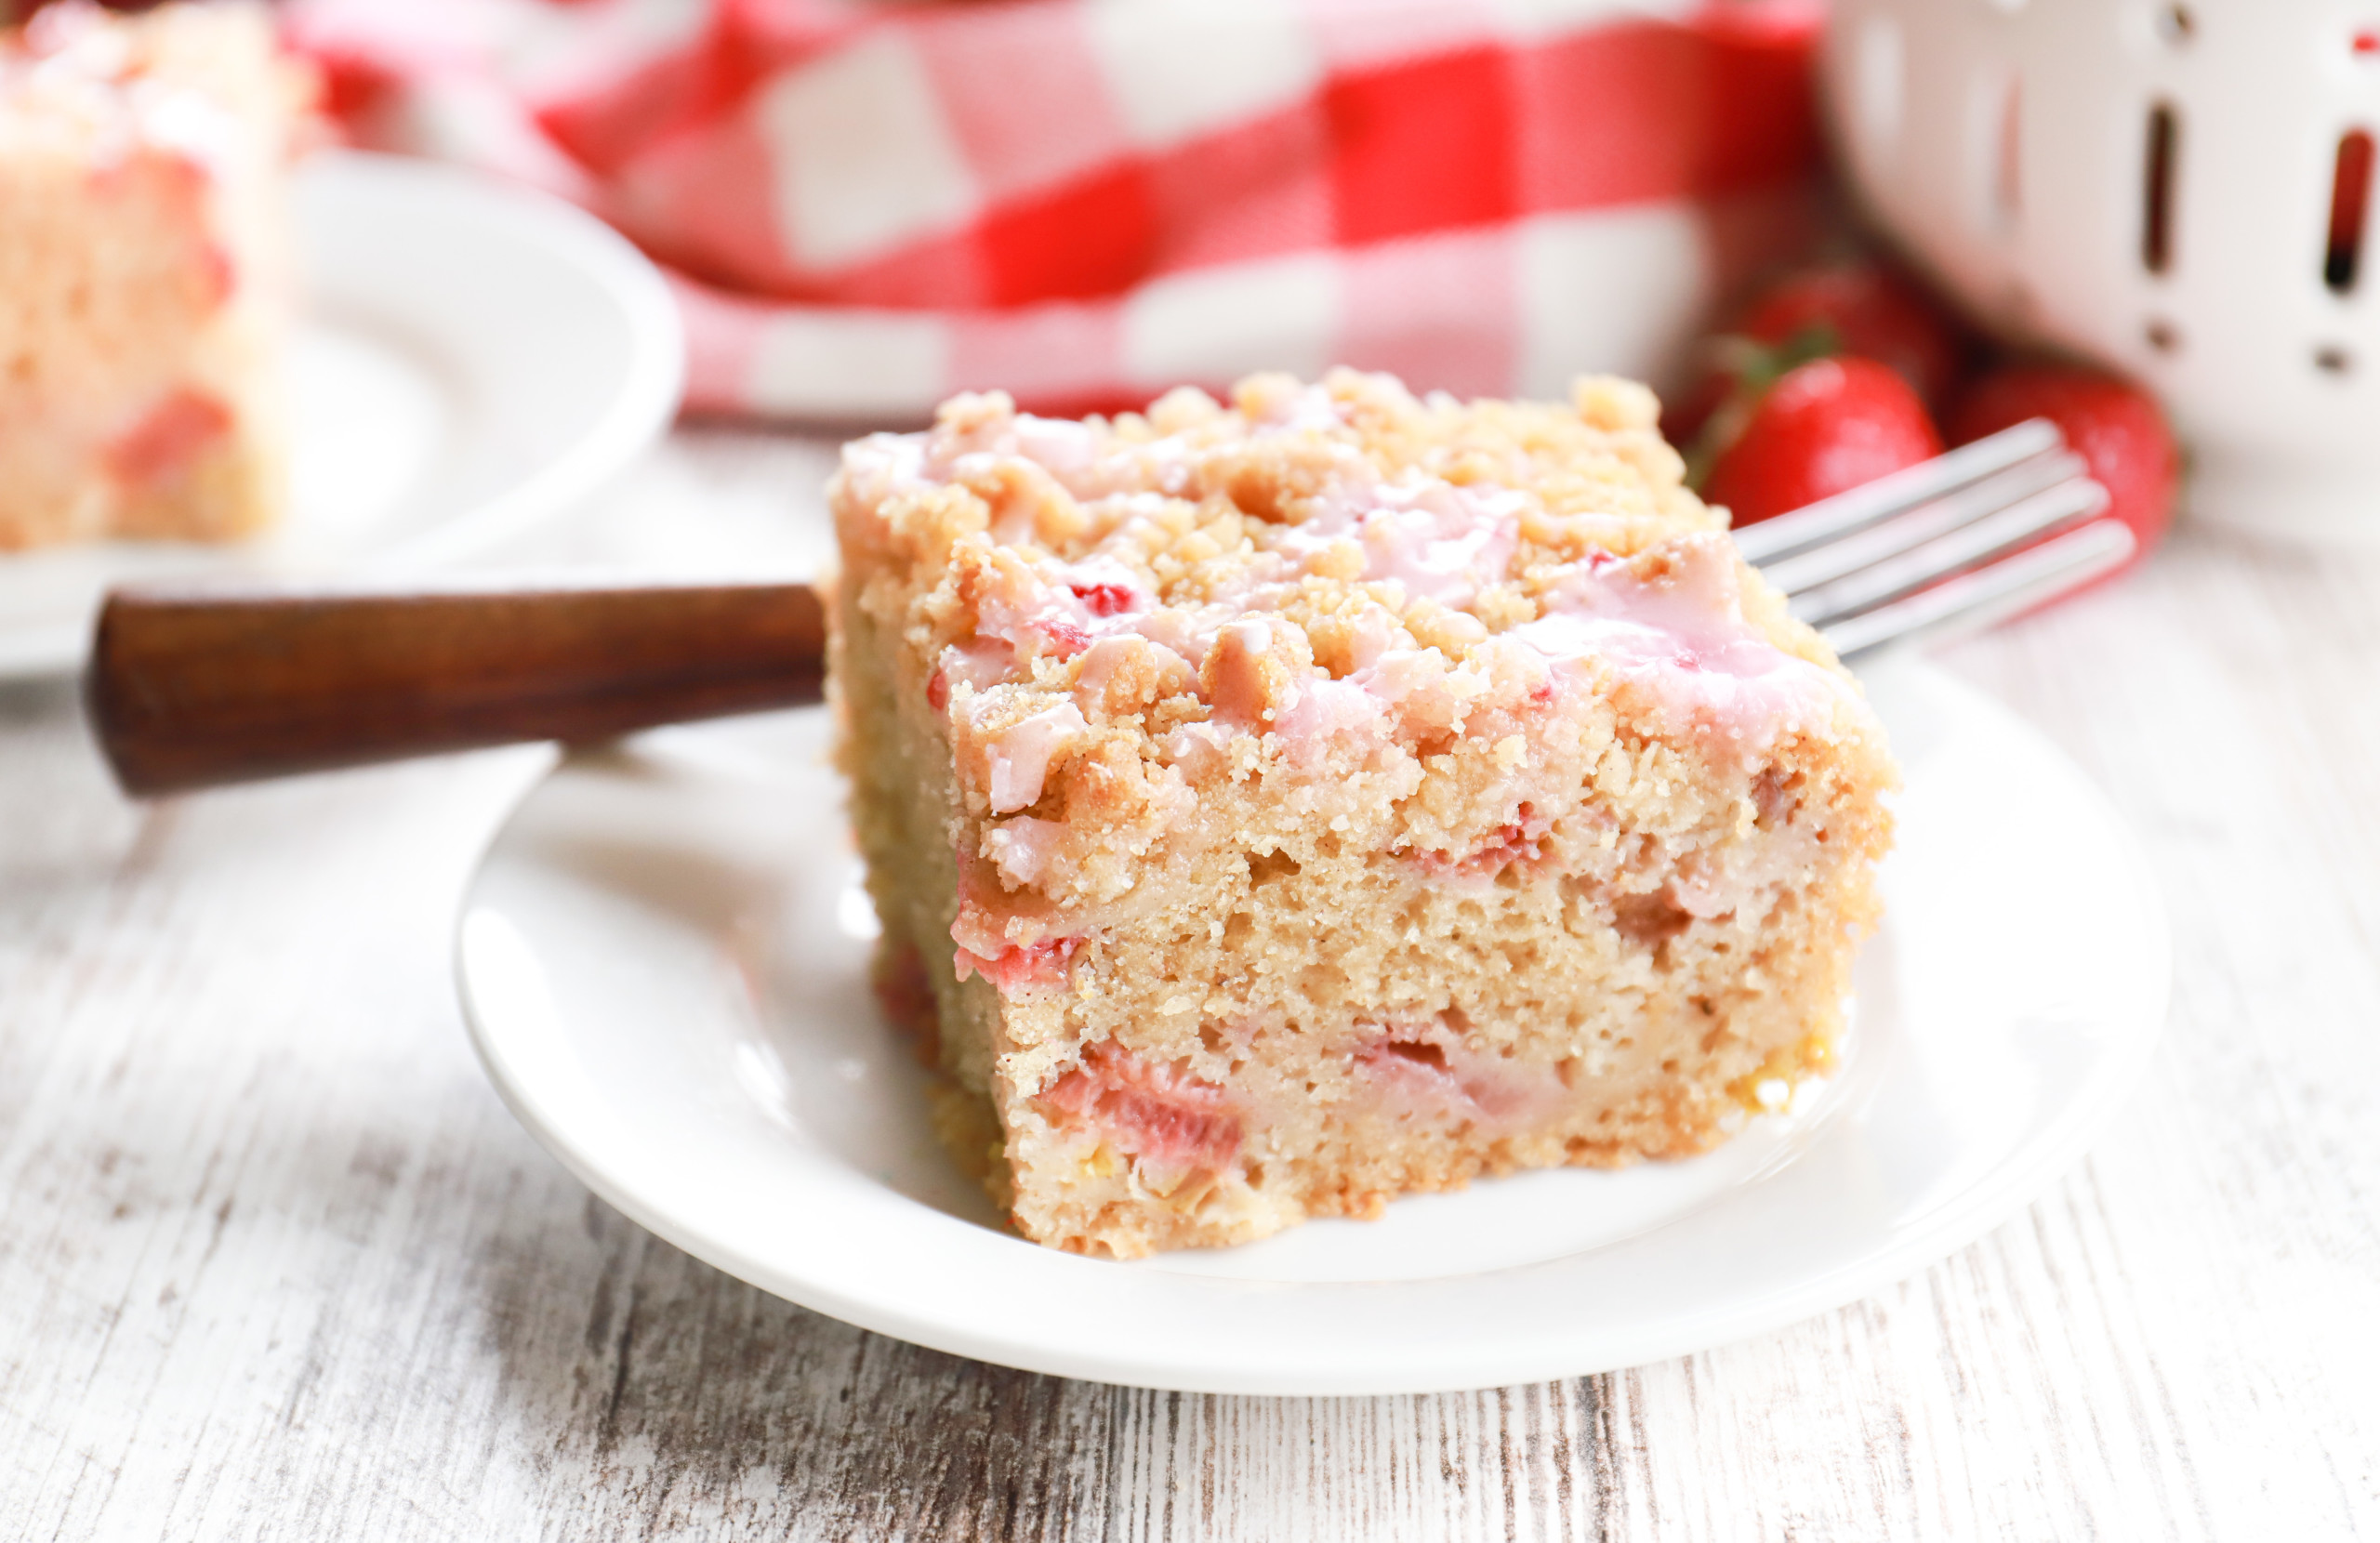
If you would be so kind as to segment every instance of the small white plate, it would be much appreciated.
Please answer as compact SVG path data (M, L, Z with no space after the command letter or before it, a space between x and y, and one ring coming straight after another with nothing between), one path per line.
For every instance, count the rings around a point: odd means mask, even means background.
M1321 1220L1257 1245L1118 1264L1056 1253L1008 1234L929 1132L920 1075L878 1023L866 981L866 940L873 931L815 711L654 734L624 749L566 760L526 798L495 843L469 893L458 940L461 989L479 1050L496 1084L528 1128L602 1196L668 1240L744 1279L837 1318L946 1351L1052 1374L1184 1390L1323 1396L1492 1386L1616 1369L1761 1333L1878 1290L1996 1226L2078 1157L2133 1088L2164 1019L2169 945L2157 893L2120 822L2076 770L2014 715L1927 666L1901 663L1870 680L1907 773L1898 844L1884 873L1888 918L1858 966L1857 1024L1842 1072L1712 1155L1620 1171L1551 1170L1395 1202L1381 1222Z
M80 666L99 600L110 585L140 579L255 573L390 574L451 562L483 550L571 506L651 442L673 417L681 393L685 347L676 308L656 269L602 222L556 200L431 163L349 152L324 152L298 172L294 203L308 297L290 357L293 414L292 508L284 528L238 547L123 542L0 556L0 678L60 673Z

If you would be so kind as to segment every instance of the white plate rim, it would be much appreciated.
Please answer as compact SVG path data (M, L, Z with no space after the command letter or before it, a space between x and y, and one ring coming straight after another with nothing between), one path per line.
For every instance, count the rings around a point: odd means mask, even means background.
M470 1041L500 1098L538 1141L597 1195L668 1243L764 1290L849 1324L936 1350L1033 1372L1109 1383L1196 1392L1290 1396L1413 1394L1508 1386L1623 1369L1744 1340L1875 1295L1990 1232L2026 1207L2085 1154L2143 1082L2166 1019L2172 975L2171 938L2162 899L2139 846L2105 796L2038 730L1990 696L1922 660L1896 660L1886 666L2022 741L2099 820L2117 858L2127 901L2140 922L2145 950L2133 969L2138 989L2116 1037L2122 1052L2099 1058L2083 1090L2069 1100L2056 1121L1985 1175L1897 1233L1895 1241L1785 1290L1750 1294L1735 1310L1680 1324L1543 1339L1486 1354L1475 1347L1408 1346L1388 1365L1278 1366L1243 1361L1219 1367L1207 1352L1184 1354L1154 1343L1130 1355L1086 1353L1059 1341L899 1306L877 1295L798 1277L652 1199L635 1179L610 1166L522 1083L473 976L464 934L475 897L514 820L562 766L558 764L525 791L467 885L456 929L456 981ZM1034 1249L1038 1268L1097 1292L1103 1272L1138 1268ZM1438 1296L1464 1282L1559 1269L1558 1259L1445 1281L1357 1283L1361 1292L1424 1286ZM1242 1298L1281 1288L1275 1284L1172 1276L1190 1290ZM987 1245L1014 1249L1032 1246L956 1221L949 1241L965 1253ZM967 1259L951 1259L951 1274L965 1277Z
M555 195L465 167L411 157L340 149L323 152L326 169L435 195L473 208L486 223L530 231L601 284L627 322L632 359L609 406L587 426L576 442L509 489L377 556L375 565L396 569L439 566L476 555L562 512L601 486L655 439L676 416L684 390L688 349L681 312L662 273L633 244L602 220Z

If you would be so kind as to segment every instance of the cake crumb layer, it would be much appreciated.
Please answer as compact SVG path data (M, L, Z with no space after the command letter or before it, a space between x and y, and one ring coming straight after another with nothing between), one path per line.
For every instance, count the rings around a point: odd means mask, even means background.
M1533 1166L1617 1163L1703 1151L1745 1123L1754 1094L1822 1068L1840 1030L1855 944L1875 923L1873 871L1889 840L1890 758L1857 683L1735 552L1723 517L1686 491L1650 393L1625 381L1583 380L1567 405L1417 398L1390 377L1338 371L1318 385L1257 376L1223 402L1181 389L1137 415L1072 423L1021 415L998 393L955 398L928 431L854 442L830 491L844 562L833 594L832 673L856 824L889 952L879 971L932 1005L937 1059L983 1115L945 1125L998 1133L987 1182L1029 1238L1113 1256L1252 1239L1313 1215L1376 1215L1388 1197Z

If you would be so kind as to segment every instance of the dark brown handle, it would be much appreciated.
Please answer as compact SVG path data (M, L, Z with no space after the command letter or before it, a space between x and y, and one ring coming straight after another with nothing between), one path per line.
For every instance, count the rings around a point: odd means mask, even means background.
M533 740L594 741L651 725L818 702L823 687L824 616L815 592L802 584L483 589L400 593L253 588L138 588L112 592L100 615L86 687L95 730L123 787L142 796L404 757Z

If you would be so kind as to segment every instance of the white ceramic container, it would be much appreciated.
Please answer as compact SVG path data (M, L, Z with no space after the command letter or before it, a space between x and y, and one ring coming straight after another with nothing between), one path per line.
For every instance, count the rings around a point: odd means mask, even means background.
M2380 133L2380 7L2312 0L1834 0L1822 61L1831 118L1857 193L1876 220L1995 332L2072 349L2148 382L2162 395L2193 453L2188 510L2197 517L2268 534L2380 547L2380 233L2369 230L2373 136Z

